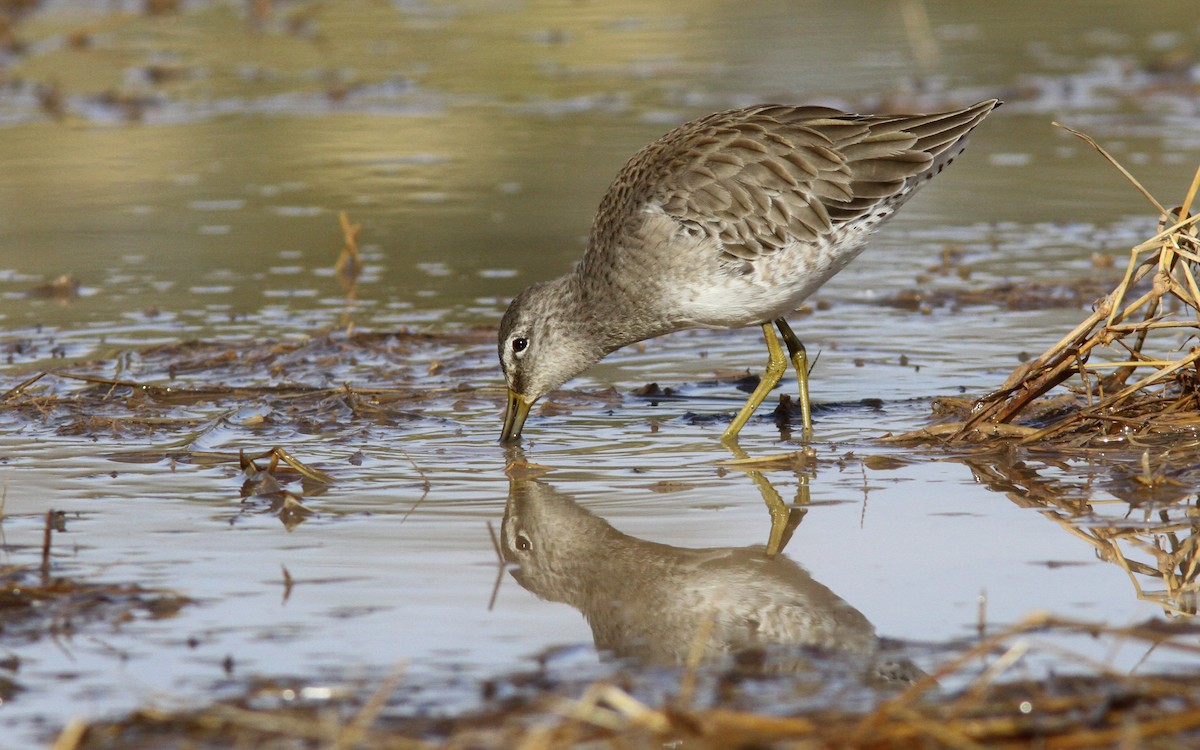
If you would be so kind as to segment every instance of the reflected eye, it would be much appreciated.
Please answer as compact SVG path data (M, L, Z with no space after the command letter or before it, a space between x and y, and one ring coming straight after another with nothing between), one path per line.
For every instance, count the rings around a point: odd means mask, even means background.
M512 339L511 348L514 353L519 354L526 350L529 342L526 338L520 337Z
M532 548L532 544L529 538L523 535L517 535L515 542L515 546L518 551L527 551Z

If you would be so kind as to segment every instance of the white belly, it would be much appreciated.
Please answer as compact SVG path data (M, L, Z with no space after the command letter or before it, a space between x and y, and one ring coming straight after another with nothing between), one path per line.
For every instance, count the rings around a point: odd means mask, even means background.
M863 251L868 230L841 232L835 241L817 248L804 243L788 246L773 254L746 262L741 268L737 264L705 265L707 272L679 280L675 297L676 311L685 326L721 329L761 324L787 315L798 309L809 296Z

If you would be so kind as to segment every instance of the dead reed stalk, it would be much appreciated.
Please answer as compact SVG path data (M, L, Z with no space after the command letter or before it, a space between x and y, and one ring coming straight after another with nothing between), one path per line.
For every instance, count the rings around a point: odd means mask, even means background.
M964 443L1000 438L1024 445L1085 444L1089 439L1136 435L1171 434L1195 429L1200 421L1200 251L1197 227L1200 217L1191 213L1200 185L1200 168L1196 173L1182 206L1166 210L1139 182L1092 138L1064 127L1090 144L1121 172L1160 211L1160 231L1132 249L1126 271L1118 286L1095 304L1093 313L1038 357L1019 366L998 389L976 400L966 420L898 436L894 440ZM1033 403L1062 384L1076 395L1076 406L1034 425L1015 423L1031 417Z

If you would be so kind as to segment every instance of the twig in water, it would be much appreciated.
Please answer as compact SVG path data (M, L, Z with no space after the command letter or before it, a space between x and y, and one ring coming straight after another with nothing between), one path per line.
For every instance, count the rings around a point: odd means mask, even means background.
M283 565L281 565L284 587L282 603L286 604L286 603L290 597L294 584L294 580L287 568Z
M404 677L406 667L405 663L397 663L368 699L361 709L339 735L334 745L334 750L351 750L359 745Z
M431 488L431 483L426 474L410 455L405 451L401 449L400 452L410 463L421 478L423 491L422 495L412 505L405 513L400 520L401 525L407 521L408 517L416 510L425 499L429 493Z
M41 572L43 579L48 577L50 569L50 561L52 537L55 514L55 510L51 509L46 512L43 536L43 541L41 561Z
M497 574L488 604L487 609L489 612L493 610L503 578L507 568L507 563L503 555L500 543L494 530L492 522L489 520L486 525L498 562L498 567Z

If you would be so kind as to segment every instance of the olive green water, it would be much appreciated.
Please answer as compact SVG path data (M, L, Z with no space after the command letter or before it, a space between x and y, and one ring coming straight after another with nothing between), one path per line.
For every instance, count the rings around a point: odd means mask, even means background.
M809 481L813 503L785 553L892 639L939 643L975 633L983 592L987 623L1008 624L1037 609L1121 625L1164 614L1162 605L1138 597L1129 577L1069 531L1101 522L1090 515L1062 525L975 479L967 466L876 444L877 435L924 425L930 398L989 390L1026 354L1040 352L1082 317L1081 307L1009 311L997 305L915 311L876 303L911 288L955 288L1119 272L1128 248L1153 232L1157 216L1117 173L1084 144L1049 125L1055 119L1096 136L1164 202L1179 203L1200 158L1200 28L1186 3L781 3L352 3L286 5L258 24L237 4L201 3L169 16L116 15L106 3L49 3L13 25L25 48L4 58L0 116L0 291L5 391L39 369L90 360L88 372L137 379L137 349L195 339L291 341L332 331L451 333L496 324L508 300L526 284L563 271L580 253L592 212L613 174L635 149L686 118L764 100L820 102L854 110L931 111L998 95L1007 103L979 129L966 155L887 227L864 256L817 295L826 305L796 324L811 352L822 352L813 376L820 467ZM510 491L499 435L500 377L491 344L456 341L397 358L240 374L258 384L295 382L390 388L389 368L406 369L405 387L435 391L408 421L295 431L260 427L250 413L206 412L209 429L152 435L72 434L53 420L0 411L4 562L36 565L46 509L69 513L53 562L61 575L169 587L198 601L170 619L145 619L2 648L18 657L21 692L0 708L0 746L22 747L76 715L107 715L152 701L201 703L253 675L299 675L315 684L376 675L403 661L431 711L474 705L477 678L529 667L536 654L567 645L565 669L604 672L587 623L573 607L539 598L506 575L494 607L487 607L498 567L486 524L499 528ZM717 369L757 368L764 357L754 331L680 333L613 356L571 385L587 394L614 387L617 396L583 399L564 413L531 417L523 457L550 468L543 491L558 503L575 501L628 535L684 548L765 544L771 522L756 478L728 466L717 436L744 395L729 385L706 385ZM230 454L279 446L336 476L326 493L305 500L317 513L293 529L241 503L237 464L176 463L165 457L177 441ZM1089 463L1064 456L1042 468L1066 496L1092 499L1120 520L1130 509ZM340 210L361 225L366 268L351 301L334 276ZM797 451L766 415L745 429L741 446L753 457ZM960 249L971 274L917 279L949 248ZM67 273L79 280L80 294L67 300L28 293ZM785 502L797 496L800 475L786 468L765 474ZM631 392L650 381L679 390L683 400L643 400ZM1071 644L1127 668L1141 652ZM906 31L902 7L925 9L929 26ZM1118 255L1116 269L1094 270L1093 253ZM115 458L156 453L164 457L144 464ZM296 582L284 598L281 565Z

